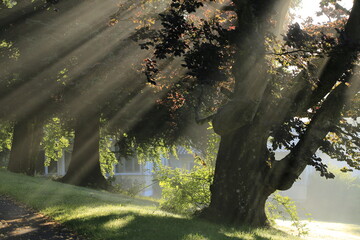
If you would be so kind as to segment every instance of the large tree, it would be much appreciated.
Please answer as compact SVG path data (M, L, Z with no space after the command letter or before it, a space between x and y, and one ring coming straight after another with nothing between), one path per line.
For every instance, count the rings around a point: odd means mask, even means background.
M308 35L296 24L291 27L280 50L270 52L266 46L278 34L290 3L282 0L259 1L255 0L239 1L189 1L173 0L168 12L160 16L162 28L154 33L152 40L141 46L145 48L154 47L154 57L161 59L171 56L184 56L184 65L188 70L188 74L197 80L193 82L193 89L207 85L222 88L221 82L234 81L226 91L229 100L212 116L213 130L221 136L221 140L217 158L214 181L211 187L211 204L200 214L205 218L229 223L262 226L268 224L264 209L268 196L277 190L288 190L298 178L307 165L312 165L326 177L334 177L327 170L326 166L316 155L316 151L320 149L348 162L351 168L359 169L358 157L355 153L359 146L359 139L355 130L351 130L351 124L344 119L343 108L355 96L359 89L358 73L356 67L359 49L360 1L355 0L351 13L342 29L337 30L340 35L337 39L320 32L319 37ZM205 5L209 8L227 12L204 20L205 12L198 10ZM329 133L352 142L344 148L332 144ZM279 147L284 147L290 150L289 154L281 160L275 160L274 151ZM152 81L156 80L155 61L149 61L147 77ZM297 69L298 74L289 74L289 65ZM314 61L316 57L324 58L325 55L326 61ZM227 3L226 7L211 2ZM290 63L294 59L302 64ZM267 145L272 141L272 148Z
M66 86L61 96L63 108L62 115L66 115L75 131L74 147L70 164L66 175L60 181L67 183L84 186L89 186L105 188L109 186L106 181L101 170L102 161L99 151L100 129L110 128L113 132L122 131L130 125L138 111L134 108L129 109L127 105L131 105L138 93L147 85L143 81L137 81L140 74L137 70L128 66L138 65L138 59L131 56L137 52L143 55L132 40L132 35L138 24L134 21L129 21L124 25L117 24L122 18L126 18L132 10L137 12L142 10L142 5L130 1L120 6L111 4L106 7L112 8L113 14L106 15L104 19L98 19L106 26L104 34L102 24L99 29L94 28L93 32L100 35L91 41L86 48L77 50L79 62L87 60L89 51L95 53L101 48L106 41L111 42L110 46L101 51L95 62L79 73L78 65L68 64ZM107 164L116 164L112 162Z

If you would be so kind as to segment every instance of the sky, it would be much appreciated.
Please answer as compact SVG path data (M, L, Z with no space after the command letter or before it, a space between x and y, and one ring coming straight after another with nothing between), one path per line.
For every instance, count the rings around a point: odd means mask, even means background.
M296 14L301 16L302 19L305 19L310 16L313 17L315 23L320 22L327 21L327 18L323 16L322 17L318 17L316 16L316 12L320 10L319 5L320 0L302 0L300 5L299 9L296 9ZM337 2L344 7L348 9L352 8L353 0L342 0ZM301 22L301 20L297 19L296 20L297 22Z

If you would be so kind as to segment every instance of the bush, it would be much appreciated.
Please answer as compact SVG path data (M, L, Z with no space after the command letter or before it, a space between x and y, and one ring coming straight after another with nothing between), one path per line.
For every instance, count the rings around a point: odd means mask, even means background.
M162 166L157 172L157 175L162 192L161 208L167 211L174 212L172 213L191 214L207 206L210 201L210 186L213 176L213 171L207 167L198 163L190 171L183 169L173 169L169 167Z

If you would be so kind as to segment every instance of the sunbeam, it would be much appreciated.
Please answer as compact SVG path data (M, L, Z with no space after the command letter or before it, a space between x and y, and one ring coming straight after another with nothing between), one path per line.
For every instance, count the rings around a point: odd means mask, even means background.
M165 225L166 221L188 224L189 231L173 235L167 233L166 239L215 239L270 238L251 230L244 235L218 227L207 235L194 229L187 217L135 212L126 200L116 201L117 206L95 205L102 201L106 191L114 191L113 199L118 199L121 193L161 198L159 208L178 214L196 214L199 218L232 226L264 227L273 224L271 212L285 207L299 233L304 230L293 203L279 192L296 188L309 167L325 178L343 177L326 164L332 160L340 161L338 173L360 170L359 157L360 138L359 109L360 80L359 76L360 0L313 1L271 0L110 0L0 0L0 169L0 174L6 179L16 178L14 174L23 173L32 177L37 185L24 201L49 212L63 221L88 236L103 239L149 239L137 234L157 221ZM0 184L0 195L9 192L18 198L30 182ZM358 174L354 178L339 187L358 185ZM311 183L298 194L311 194L306 189L317 189L316 183ZM53 176L56 182L43 181L37 175ZM323 199L318 196L316 208L325 209ZM282 206L272 209L272 200ZM51 193L42 203L43 193ZM350 193L346 204L354 202ZM100 229L108 233L104 238ZM3 224L0 220L0 238ZM19 184L13 190L11 184ZM29 179L20 175L18 179Z

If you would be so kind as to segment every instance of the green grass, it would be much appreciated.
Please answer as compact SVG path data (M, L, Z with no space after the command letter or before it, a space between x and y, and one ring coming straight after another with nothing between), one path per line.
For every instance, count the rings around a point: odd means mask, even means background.
M48 216L83 235L91 239L97 239L156 240L229 240L233 239L260 240L268 240L299 239L275 229L250 229L232 228L168 213L158 209L156 201L136 199L121 195L63 184L39 177L31 177L10 173L0 168L0 194L5 194Z
M354 224L336 222L332 222L314 221L315 220L307 221L305 220L301 222L306 224L306 229L308 230L308 234L306 235L306 239L311 239L316 240L314 239L324 240L322 239L331 240L358 240L360 235L360 225ZM295 235L297 231L290 221L276 220L279 227L283 230L287 232L293 232Z

